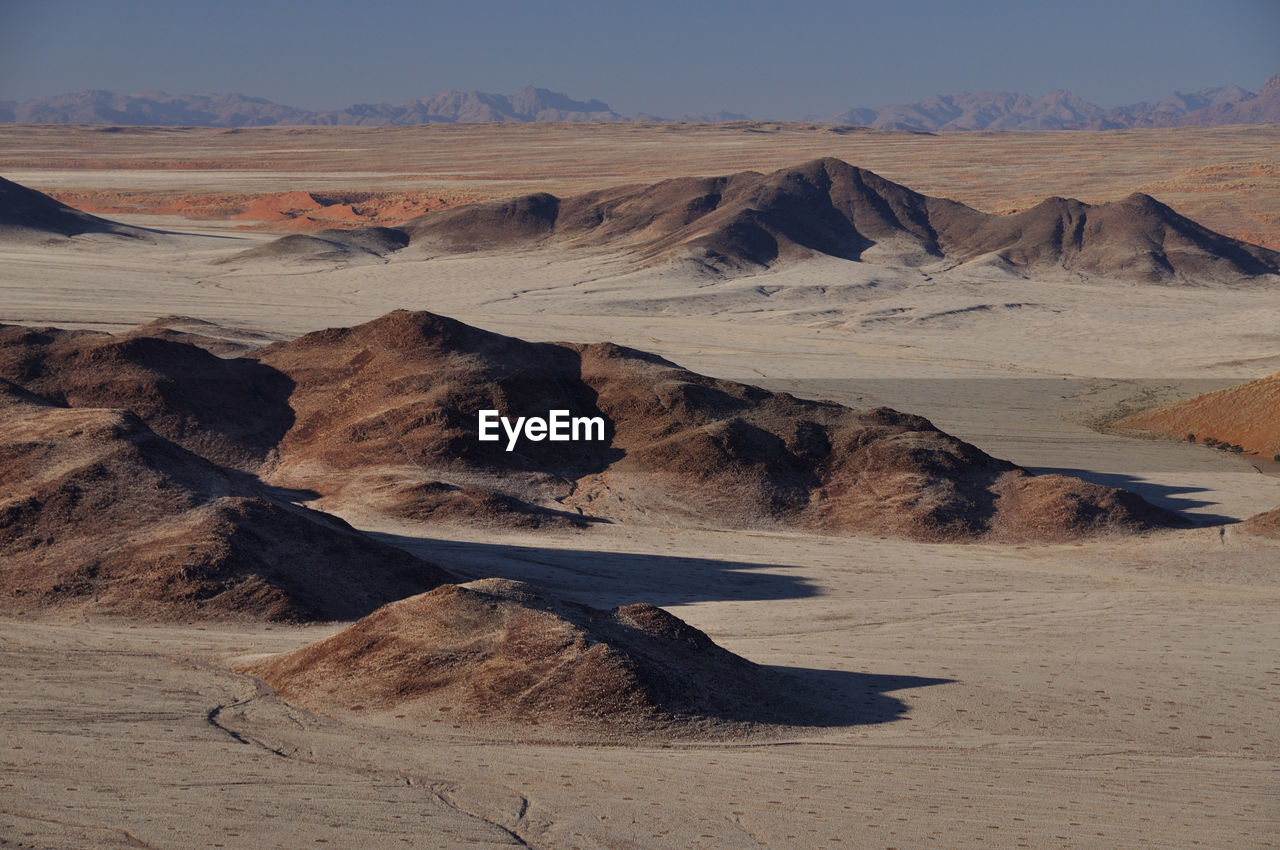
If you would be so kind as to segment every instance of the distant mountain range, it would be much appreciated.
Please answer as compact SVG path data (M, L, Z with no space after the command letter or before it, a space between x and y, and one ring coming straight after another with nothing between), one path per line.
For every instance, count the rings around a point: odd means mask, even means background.
M190 126L245 127L283 125L382 126L436 123L682 121L715 123L750 120L746 115L726 112L694 113L668 118L647 114L623 116L599 100L577 101L565 94L529 86L512 95L467 91L450 91L400 104L376 103L322 111L305 110L239 94L215 95L172 95L158 91L129 95L93 90L24 101L0 101L0 122L142 126ZM1280 123L1280 77L1277 73L1255 94L1233 85L1186 93L1176 92L1155 102L1104 109L1064 90L1038 97L1010 92L959 93L873 109L853 108L819 119L822 123L914 131L1104 129L1233 124Z
M410 125L436 122L465 123L555 121L620 121L625 119L599 100L575 101L566 95L530 86L513 95L492 94L476 91L451 91L397 105L384 103L355 105L342 109L319 111L304 110L238 94L218 95L171 95L162 92L122 95L98 89L17 103L0 102L0 122L176 126L215 126L232 127L286 125Z
M562 93L529 86L510 96L476 91L449 91L398 105L384 103L352 105L346 108L320 111L305 110L239 94L215 95L172 95L162 92L123 95L101 90L92 90L20 102L0 101L0 122L149 126L195 126L240 127L287 125L380 126L436 123L682 121L715 122L746 120L744 115L723 112L691 114L672 119L649 115L622 116L600 100L577 101Z
M886 106L876 109L852 108L820 119L822 123L868 127L885 130L913 130L918 131L1119 129L1157 127L1280 123L1280 74L1272 76L1256 94L1234 85L1210 88L1193 93L1175 92L1158 101L1138 103L1105 110L1070 92L1059 90L1040 97L1008 92L978 92L935 96L919 102Z

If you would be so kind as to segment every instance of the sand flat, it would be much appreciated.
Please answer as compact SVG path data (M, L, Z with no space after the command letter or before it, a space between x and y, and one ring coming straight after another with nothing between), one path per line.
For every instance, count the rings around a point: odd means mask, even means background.
M426 729L352 725L287 708L219 665L297 646L334 627L174 629L112 622L4 624L6 677L24 686L8 691L6 759L23 790L5 809L5 830L28 830L73 847L84 836L129 847L124 830L151 846L312 842L471 846L514 842L506 829L534 847L815 845L912 846L935 840L947 846L1267 846L1278 813L1271 777L1278 744L1268 688L1276 688L1274 631L1265 627L1280 593L1271 565L1280 549L1200 533L1175 545L1194 564L1172 572L1140 541L1020 549L676 530L616 529L604 539L582 534L565 540L511 536L469 549L476 574L517 574L597 605L653 597L733 651L816 678L849 694L852 714L867 721L773 741L668 747L599 747L477 740L443 721ZM593 571L604 558L595 548L626 553L622 563ZM462 555L462 545L428 542L428 551Z

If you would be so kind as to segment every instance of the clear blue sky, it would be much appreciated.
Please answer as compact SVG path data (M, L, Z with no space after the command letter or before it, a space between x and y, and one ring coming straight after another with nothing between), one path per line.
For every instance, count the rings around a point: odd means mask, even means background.
M94 88L130 93L157 89L175 93L239 92L305 108L341 107L358 102L402 102L453 88L509 93L531 83L582 98L602 98L618 112L668 114L727 109L760 118L788 118L914 100L938 93L1000 89L1040 94L1065 87L1104 107L1232 82L1254 90L1280 68L1280 0L998 0L921 0L896 3L738 0L611 2L459 0L444 3L403 0L205 0L0 0L0 99L23 99Z

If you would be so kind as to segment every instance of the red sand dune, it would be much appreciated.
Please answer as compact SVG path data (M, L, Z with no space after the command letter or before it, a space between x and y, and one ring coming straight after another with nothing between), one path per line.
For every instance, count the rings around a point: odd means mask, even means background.
M62 202L88 212L107 214L177 215L193 219L242 221L244 227L263 230L313 232L319 230L353 227L397 225L430 211L474 201L475 195L460 193L437 194L416 192L316 192L232 193L228 192L182 193L168 191L60 190L49 194Z
M1184 439L1191 433L1202 443L1209 438L1225 443L1240 445L1245 451L1269 458L1280 453L1280 373L1207 394L1138 412L1118 421L1118 427L1152 432L1177 439Z
M268 228L284 225L286 229L312 229L363 226L385 223L400 223L415 215L445 206L441 198L413 198L409 196L329 196L301 191L256 196L233 218L261 222Z

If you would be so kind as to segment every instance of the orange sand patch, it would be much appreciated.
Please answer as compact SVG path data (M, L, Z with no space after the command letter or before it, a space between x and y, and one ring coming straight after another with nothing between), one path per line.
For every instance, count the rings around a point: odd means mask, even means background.
M1271 376L1171 404L1142 411L1125 418L1118 423L1120 427L1148 431L1181 439L1192 433L1201 442L1208 438L1240 446L1247 452L1270 458L1280 453L1280 373Z
M388 226L399 224L424 213L478 200L474 194L443 195L423 192L360 192L314 193L305 191L266 193L187 193L135 191L85 190L50 193L57 200L80 209L98 214L141 214L178 215L193 219L242 221L251 229L304 231L377 225Z

